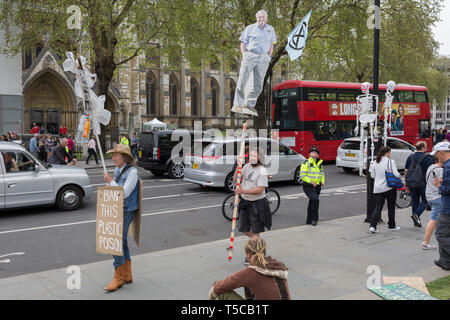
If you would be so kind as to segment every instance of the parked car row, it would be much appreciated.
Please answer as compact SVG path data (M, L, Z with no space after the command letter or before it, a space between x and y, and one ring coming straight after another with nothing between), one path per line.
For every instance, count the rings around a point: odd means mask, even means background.
M179 130L173 131L165 130L142 132L139 148L138 166L150 171L156 175L168 174L170 178L181 179L198 185L224 188L228 192L233 192L235 187L233 180L233 168L236 163L242 138L215 138L206 132L198 131ZM54 205L62 210L73 210L79 208L83 202L91 197L93 189L85 169L72 166L52 165L40 162L20 144L9 142L0 142L1 161L0 176L3 180L0 184L0 209L6 209L39 205ZM256 146L265 153L263 162L272 177L270 181L290 181L296 184L301 184L300 173L300 166L307 159L284 144L272 139L259 137L245 139L245 145ZM338 149L336 161L336 165L348 173L359 168L359 160L362 155L367 160L367 149L361 154L359 137L345 139ZM415 147L403 140L390 136L386 144L392 148L391 156L395 161L399 170L404 169L407 158L415 151ZM183 145L190 153L184 153Z
M169 178L182 179L203 186L219 187L223 188L228 192L234 191L233 174L233 167L236 162L241 140L240 138L213 138L205 132L199 131L178 130L174 131L167 130L163 131L156 131L144 132L141 137L139 152L138 166L150 171L157 176L168 172ZM268 169L273 181L291 181L297 184L301 184L299 173L301 164L306 160L304 157L280 142L270 139L258 137L245 139L246 146L250 143L266 146L265 164ZM349 173L359 168L360 152L360 141L358 137L344 139L337 151L336 166ZM401 170L405 167L406 159L415 151L415 147L403 140L393 137L389 137L386 144L392 148L391 156L396 162L397 168ZM191 153L184 155L182 151L172 152L182 139L187 139L185 146L190 147ZM363 152L365 170L367 155L367 148ZM271 151L271 146L275 146L276 153ZM172 138L175 132L179 137Z

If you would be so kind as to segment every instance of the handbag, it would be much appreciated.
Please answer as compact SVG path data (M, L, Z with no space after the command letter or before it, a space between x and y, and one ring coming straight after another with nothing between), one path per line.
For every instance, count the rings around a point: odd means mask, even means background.
M386 171L385 172L387 186L391 188L401 188L404 186L402 180L399 178L395 177L395 176L393 173L392 167L391 160L388 160L388 166ZM389 164L391 164L391 168L389 172L389 169Z

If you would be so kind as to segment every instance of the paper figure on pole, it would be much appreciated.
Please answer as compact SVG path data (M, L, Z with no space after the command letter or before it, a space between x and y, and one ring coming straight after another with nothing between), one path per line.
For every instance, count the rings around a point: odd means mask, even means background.
M286 48L285 48L292 62L301 56L303 51L305 47L308 34L308 29L309 21L312 10L301 20L301 22L289 33Z
M374 160L374 153L375 149L374 138L374 127L377 128L378 108L378 96L376 95L370 94L370 83L365 82L361 84L361 89L364 95L361 95L356 98L357 102L357 113L356 111L357 119L357 124L355 130L355 135L357 135L360 130L360 155L359 172L360 176L363 176L364 157L363 155L364 145L368 146L367 143L368 133L364 138L364 128L368 127L370 128L371 144L371 164ZM374 98L376 105L376 109L374 113L372 108Z
M81 56L76 60L72 52L67 52L66 55L67 59L63 62L64 71L72 72L76 75L75 90L77 96L84 100L84 111L79 122L76 139L77 143L88 143L91 129L96 138L103 167L105 173L107 173L100 141L98 137L101 132L100 124L106 125L110 122L111 114L109 111L104 109L104 106L106 99L104 95L99 97L94 93L92 89L97 79L97 75L93 74L85 67L86 61L85 57Z
M384 106L384 132L383 136L384 142L384 147L387 144L388 130L389 127L389 134L392 129L396 129L395 128L396 122L395 123L396 117L392 118L392 111L391 109L394 96L393 94L395 89L396 84L394 81L390 81L387 83L386 96ZM394 128L393 128L392 124L392 120L394 120L393 125L394 123Z
M263 89L264 85L264 80L271 58L273 50L273 45L277 42L274 28L267 24L267 12L261 9L256 15L257 22L246 27L240 38L241 43L240 47L243 55L233 105L231 111L237 113L241 113L258 116L258 114L255 108L257 100Z
M97 75L93 74L85 67L86 61L85 57L81 56L77 61L72 52L66 52L67 59L63 62L64 71L68 71L74 73L77 77L75 84L75 92L77 96L85 101L85 108L78 127L76 141L79 143L88 143L89 139L89 135L91 128L95 136L101 134L100 123L106 125L110 122L111 114L109 111L104 109L104 106L106 99L104 95L97 97L92 89L97 79ZM81 67L79 62L79 61L81 61Z

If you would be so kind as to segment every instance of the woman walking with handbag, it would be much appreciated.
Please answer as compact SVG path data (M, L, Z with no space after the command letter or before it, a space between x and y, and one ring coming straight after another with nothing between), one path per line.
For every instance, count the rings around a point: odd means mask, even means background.
M381 217L381 213L385 200L387 200L388 214L389 221L388 222L388 229L393 231L400 230L400 227L396 226L395 219L396 186L396 183L399 184L401 176L396 167L395 161L390 158L391 148L386 146L387 147L382 147L376 157L376 162L371 164L370 169L371 178L375 179L374 186L375 210L371 218L371 222L369 231L372 233L377 233L377 223Z

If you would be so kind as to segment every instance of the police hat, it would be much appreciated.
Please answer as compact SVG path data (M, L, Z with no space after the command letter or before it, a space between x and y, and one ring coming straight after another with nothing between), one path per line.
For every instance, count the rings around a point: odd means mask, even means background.
M314 147L310 149L309 152L309 153L314 152L318 152L316 153L320 154L319 149L315 147Z

